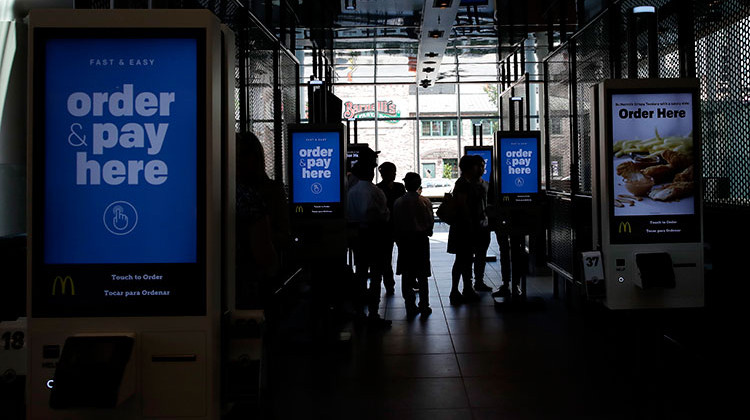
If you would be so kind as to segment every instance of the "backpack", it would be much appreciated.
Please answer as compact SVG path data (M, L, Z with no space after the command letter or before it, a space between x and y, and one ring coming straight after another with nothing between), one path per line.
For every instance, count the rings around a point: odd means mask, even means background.
M451 193L445 193L443 200L437 209L436 214L439 219L449 225L453 224L456 220L457 214L456 201Z

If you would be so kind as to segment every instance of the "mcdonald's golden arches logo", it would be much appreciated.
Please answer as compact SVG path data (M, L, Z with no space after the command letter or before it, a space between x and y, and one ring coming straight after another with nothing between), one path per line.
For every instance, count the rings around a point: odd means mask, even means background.
M632 230L630 222L620 222L618 229L618 232L621 233L625 232L628 233L632 233Z
M63 276L56 276L53 282L52 289L52 295L56 295L58 283L60 284L60 290L62 295L67 295L67 288L68 282L70 285L70 295L75 295L75 287L73 279L69 276L61 277Z
M303 206L299 205L297 205L295 209L295 213L303 213L304 211L304 210Z

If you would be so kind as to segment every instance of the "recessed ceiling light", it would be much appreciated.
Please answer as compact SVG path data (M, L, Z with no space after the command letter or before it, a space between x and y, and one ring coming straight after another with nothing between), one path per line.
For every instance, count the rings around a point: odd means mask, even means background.
M435 8L448 8L451 6L452 0L434 0L434 2L433 4Z
M651 6L637 6L632 9L632 10L634 14L647 13L655 13L656 11L655 7Z
M440 38L444 35L444 31L438 30L433 30L428 32L428 36L432 38Z

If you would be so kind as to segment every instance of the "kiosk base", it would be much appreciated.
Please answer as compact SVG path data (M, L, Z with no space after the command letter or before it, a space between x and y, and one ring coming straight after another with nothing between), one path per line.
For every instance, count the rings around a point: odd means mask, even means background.
M497 311L517 312L523 312L540 311L545 309L545 301L540 297L494 297L494 306Z

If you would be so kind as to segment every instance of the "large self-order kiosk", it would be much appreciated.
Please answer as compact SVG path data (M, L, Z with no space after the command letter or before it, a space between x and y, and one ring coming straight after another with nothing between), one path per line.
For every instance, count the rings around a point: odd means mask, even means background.
M31 12L29 46L29 229L30 249L28 286L29 332L28 418L34 419L67 418L217 418L219 414L219 334L222 257L221 207L222 195L221 153L222 121L221 58L222 40L220 23L210 12L192 10L57 10Z
M605 304L612 309L699 307L704 304L703 269L701 167L699 87L696 79L608 80L596 86L592 116L592 162L597 163L592 178L594 225L594 241L601 249L605 281Z

